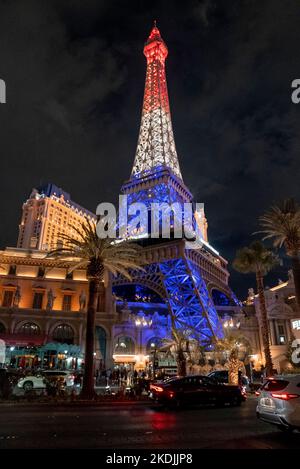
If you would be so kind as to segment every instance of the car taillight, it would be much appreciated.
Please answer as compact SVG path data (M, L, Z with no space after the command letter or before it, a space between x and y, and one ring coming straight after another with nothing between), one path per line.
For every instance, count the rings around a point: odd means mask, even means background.
M174 396L174 392L173 391L169 391L168 394L170 398L173 398Z
M152 389L154 391L159 392L163 392L164 389L162 387L154 385L150 385L150 389Z
M260 395L260 392L259 391L255 391L255 395L258 396Z
M271 395L273 398L277 398L283 400L290 400L296 398L300 397L299 396L298 394L282 393L283 394L275 393L271 393Z

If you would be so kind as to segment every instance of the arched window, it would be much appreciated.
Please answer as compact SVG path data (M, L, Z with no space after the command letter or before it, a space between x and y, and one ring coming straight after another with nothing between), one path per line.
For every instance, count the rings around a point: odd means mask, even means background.
M126 336L120 336L115 343L114 349L114 353L117 354L127 355L131 355L135 353L135 346L134 342L130 337Z
M96 326L96 350L99 349L100 353L102 359L105 360L106 356L106 331L100 326Z
M162 345L162 339L158 337L152 337L147 343L147 348L146 346L147 353L150 353L158 350Z
M5 325L1 322L0 323L0 334L4 334L6 331Z
M63 323L56 326L53 332L53 340L60 343L73 344L74 342L74 332L72 327L67 324Z
M37 324L30 322L26 322L28 323L23 324L20 329L20 333L22 334L31 336L40 334L40 328Z

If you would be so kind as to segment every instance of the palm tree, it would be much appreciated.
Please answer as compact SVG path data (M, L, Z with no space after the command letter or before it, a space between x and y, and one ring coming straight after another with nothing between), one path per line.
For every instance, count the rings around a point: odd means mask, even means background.
M273 366L270 349L270 344L268 322L266 305L264 291L264 285L263 278L279 261L278 257L271 251L265 248L262 242L258 241L254 241L247 247L245 247L237 251L236 257L233 263L233 267L238 271L242 273L255 273L256 279L259 302L259 306L261 318L261 327L264 351L265 358L266 370L268 376L272 374Z
M172 339L164 338L160 350L169 350L176 355L175 356L177 367L177 375L181 377L186 376L187 361L185 353L187 352L188 340L183 330L176 329L175 335L173 332L172 334Z
M286 199L281 204L272 206L270 210L260 217L260 224L263 229L260 233L265 233L265 237L262 239L274 238L273 243L274 247L284 247L287 255L291 258L295 289L295 293L298 306L300 307L300 260L299 256L300 252L300 208L294 199Z
M215 346L215 351L226 352L228 359L228 380L229 384L238 385L239 383L239 370L243 364L239 358L239 350L240 344L243 339L242 336L234 335L227 335L221 339L216 339Z
M170 308L169 315L170 313L171 331L171 338L164 338L161 350L167 349L174 353L175 355L177 367L177 376L184 377L187 373L187 362L192 360L192 348L194 349L196 345L201 355L204 356L204 352L210 343L210 341L205 342L199 338L199 332L192 326L176 317Z
M163 339L162 344L161 350L165 350L167 349L174 353L176 361L177 367L177 375L181 377L186 376L187 372L187 359L186 354L190 355L189 347L190 335L191 331L184 322L177 319L172 310L170 310L171 330L171 338L167 338Z
M93 371L94 351L95 319L99 295L104 293L103 281L105 270L115 275L119 273L131 280L129 269L142 269L139 265L139 251L140 247L127 241L117 243L113 240L109 238L99 238L97 234L96 225L86 218L79 229L73 226L76 235L72 236L64 234L59 235L63 242L64 246L49 252L47 257L57 257L63 259L70 259L72 267L70 271L86 267L89 290L87 311L86 332L85 366L82 391L81 395L87 399L91 399L95 396L94 385L94 369Z

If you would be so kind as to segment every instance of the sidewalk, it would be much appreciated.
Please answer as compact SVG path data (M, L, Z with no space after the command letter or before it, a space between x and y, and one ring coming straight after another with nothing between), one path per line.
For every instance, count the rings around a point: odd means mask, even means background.
M89 401L85 400L66 400L58 398L57 399L53 398L54 399L40 400L37 399L17 401L9 400L0 400L0 407L12 407L16 406L21 407L36 406L36 407L40 406L71 407L89 406L93 407L116 406L144 406L148 404L153 405L153 402L148 399L136 400L111 400L107 399L101 400L93 400Z

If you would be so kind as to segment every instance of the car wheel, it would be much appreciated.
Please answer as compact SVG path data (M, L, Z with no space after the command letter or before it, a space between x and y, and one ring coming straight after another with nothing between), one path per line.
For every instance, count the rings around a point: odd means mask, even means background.
M33 382L31 381L25 381L23 385L23 389L26 391L29 391L33 389Z

